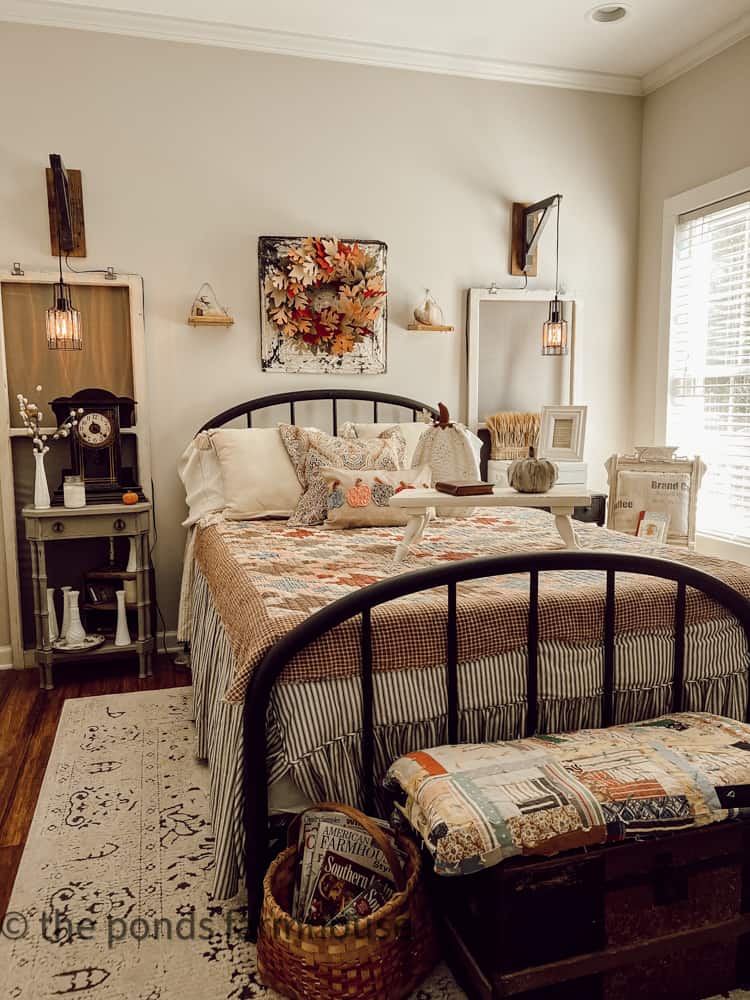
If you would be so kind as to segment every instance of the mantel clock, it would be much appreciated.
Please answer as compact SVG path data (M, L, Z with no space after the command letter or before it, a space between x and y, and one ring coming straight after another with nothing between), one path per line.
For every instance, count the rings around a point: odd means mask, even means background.
M145 498L135 470L122 464L121 429L133 426L135 421L135 401L128 397L117 396L105 389L83 389L69 397L58 397L50 404L59 424L67 417L71 409L82 409L77 425L70 433L71 468L64 470L63 478L68 475L79 475L85 483L87 503L118 502L126 491L135 491L141 501ZM54 493L53 504L61 504L63 500L62 484Z

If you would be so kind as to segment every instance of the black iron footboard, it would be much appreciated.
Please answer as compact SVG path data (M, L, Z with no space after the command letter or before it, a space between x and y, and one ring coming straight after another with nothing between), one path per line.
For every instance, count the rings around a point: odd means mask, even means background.
M750 601L727 584L699 570L668 560L626 554L576 551L552 551L524 555L473 559L407 573L363 588L344 597L316 613L278 641L254 671L244 704L244 786L249 933L255 935L262 897L262 882L269 859L269 822L266 754L266 716L273 685L289 662L301 650L346 620L361 616L362 781L366 811L375 810L373 665L372 658L372 610L387 602L420 591L447 586L446 664L447 720L445 742L459 743L457 585L463 581L520 573L529 575L529 602L527 622L527 707L525 735L534 735L538 724L539 573L564 570L593 570L606 572L606 590L602 638L603 660L602 726L610 726L614 720L615 650L616 621L615 594L616 573L621 572L666 579L676 582L674 614L674 649L672 687L672 711L682 710L684 694L686 588L699 590L737 618L743 629L750 650ZM745 718L750 722L750 670Z

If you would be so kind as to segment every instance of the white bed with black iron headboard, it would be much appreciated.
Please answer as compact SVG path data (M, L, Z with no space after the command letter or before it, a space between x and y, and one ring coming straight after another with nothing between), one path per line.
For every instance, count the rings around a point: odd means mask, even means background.
M340 531L273 518L240 520L225 508L203 515L193 530L190 623L198 753L210 768L211 813L216 839L215 895L225 899L236 892L245 867L245 806L257 788L270 786L272 810L314 799L331 799L376 808L361 780L363 756L371 755L377 776L400 754L442 742L449 710L445 686L445 627L453 615L453 651L458 664L456 724L464 742L512 738L527 729L527 583L514 575L463 581L450 598L444 588L420 590L372 612L372 745L363 747L360 652L364 623L349 619L307 645L304 630L364 587L486 556L508 557L563 548L552 517L540 511L501 509L458 520L436 519L402 565L394 566L392 554L403 529L379 526ZM601 723L601 620L607 586L603 572L578 570L542 575L539 593L537 728L543 732ZM611 701L614 720L637 720L669 709L674 647L674 585L666 581L624 580L617 591L617 665L612 677ZM688 601L684 669L684 706L743 718L747 700L747 652L741 628L709 601ZM388 407L404 407L415 424L425 407L417 401L365 392L326 390L267 397L238 406L207 422L200 433L210 435L241 417L252 430L253 413L284 403L294 424L301 403L329 401L334 432L341 429L339 407L368 399L377 425ZM579 526L584 545L594 553L656 555L711 572L750 597L750 572L743 567L644 542L590 525ZM243 709L248 699L268 698L263 759L244 757ZM289 647L289 659L273 690L258 693L259 668L275 651Z

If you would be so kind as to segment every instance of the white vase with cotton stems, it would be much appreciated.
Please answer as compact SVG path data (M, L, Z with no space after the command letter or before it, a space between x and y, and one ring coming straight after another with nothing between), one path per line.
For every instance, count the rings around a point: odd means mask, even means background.
M34 509L48 509L50 505L50 496L44 463L44 459L50 448L49 442L54 442L69 436L72 428L77 424L78 418L83 412L82 408L70 410L68 417L51 434L43 433L43 412L39 404L19 393L17 397L19 412L25 431L32 439L32 446L35 463L34 496ZM36 392L41 393L42 385L36 385Z

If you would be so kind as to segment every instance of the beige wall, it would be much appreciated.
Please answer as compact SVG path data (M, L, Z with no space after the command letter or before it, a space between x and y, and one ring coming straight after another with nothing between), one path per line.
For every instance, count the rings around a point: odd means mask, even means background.
M750 165L750 42L748 38L652 94L645 100L642 154L641 211L638 313L633 390L635 443L648 443L654 440L655 388L663 210L665 199Z
M0 24L0 93L6 94L0 130L0 244L3 261L21 260L27 268L51 268L43 169L49 151L61 151L67 164L83 170L89 265L143 274L159 537L157 552L158 589L167 620L173 627L181 559L183 503L176 461L197 425L229 404L264 393L321 383L313 378L262 375L259 365L256 241L260 234L330 233L383 239L389 244L389 369L386 375L347 382L445 403L456 413L464 406L464 294L471 285L514 283L507 274L509 202L564 193L561 278L585 300L586 356L585 400L590 404L588 458L597 474L608 451L629 444L629 368L634 321L641 122L639 99L370 68L110 36ZM230 330L193 330L184 323L193 295L207 279L237 318ZM454 336L414 335L405 330L411 309L427 284L457 328ZM546 235L541 282L553 282L553 238Z

